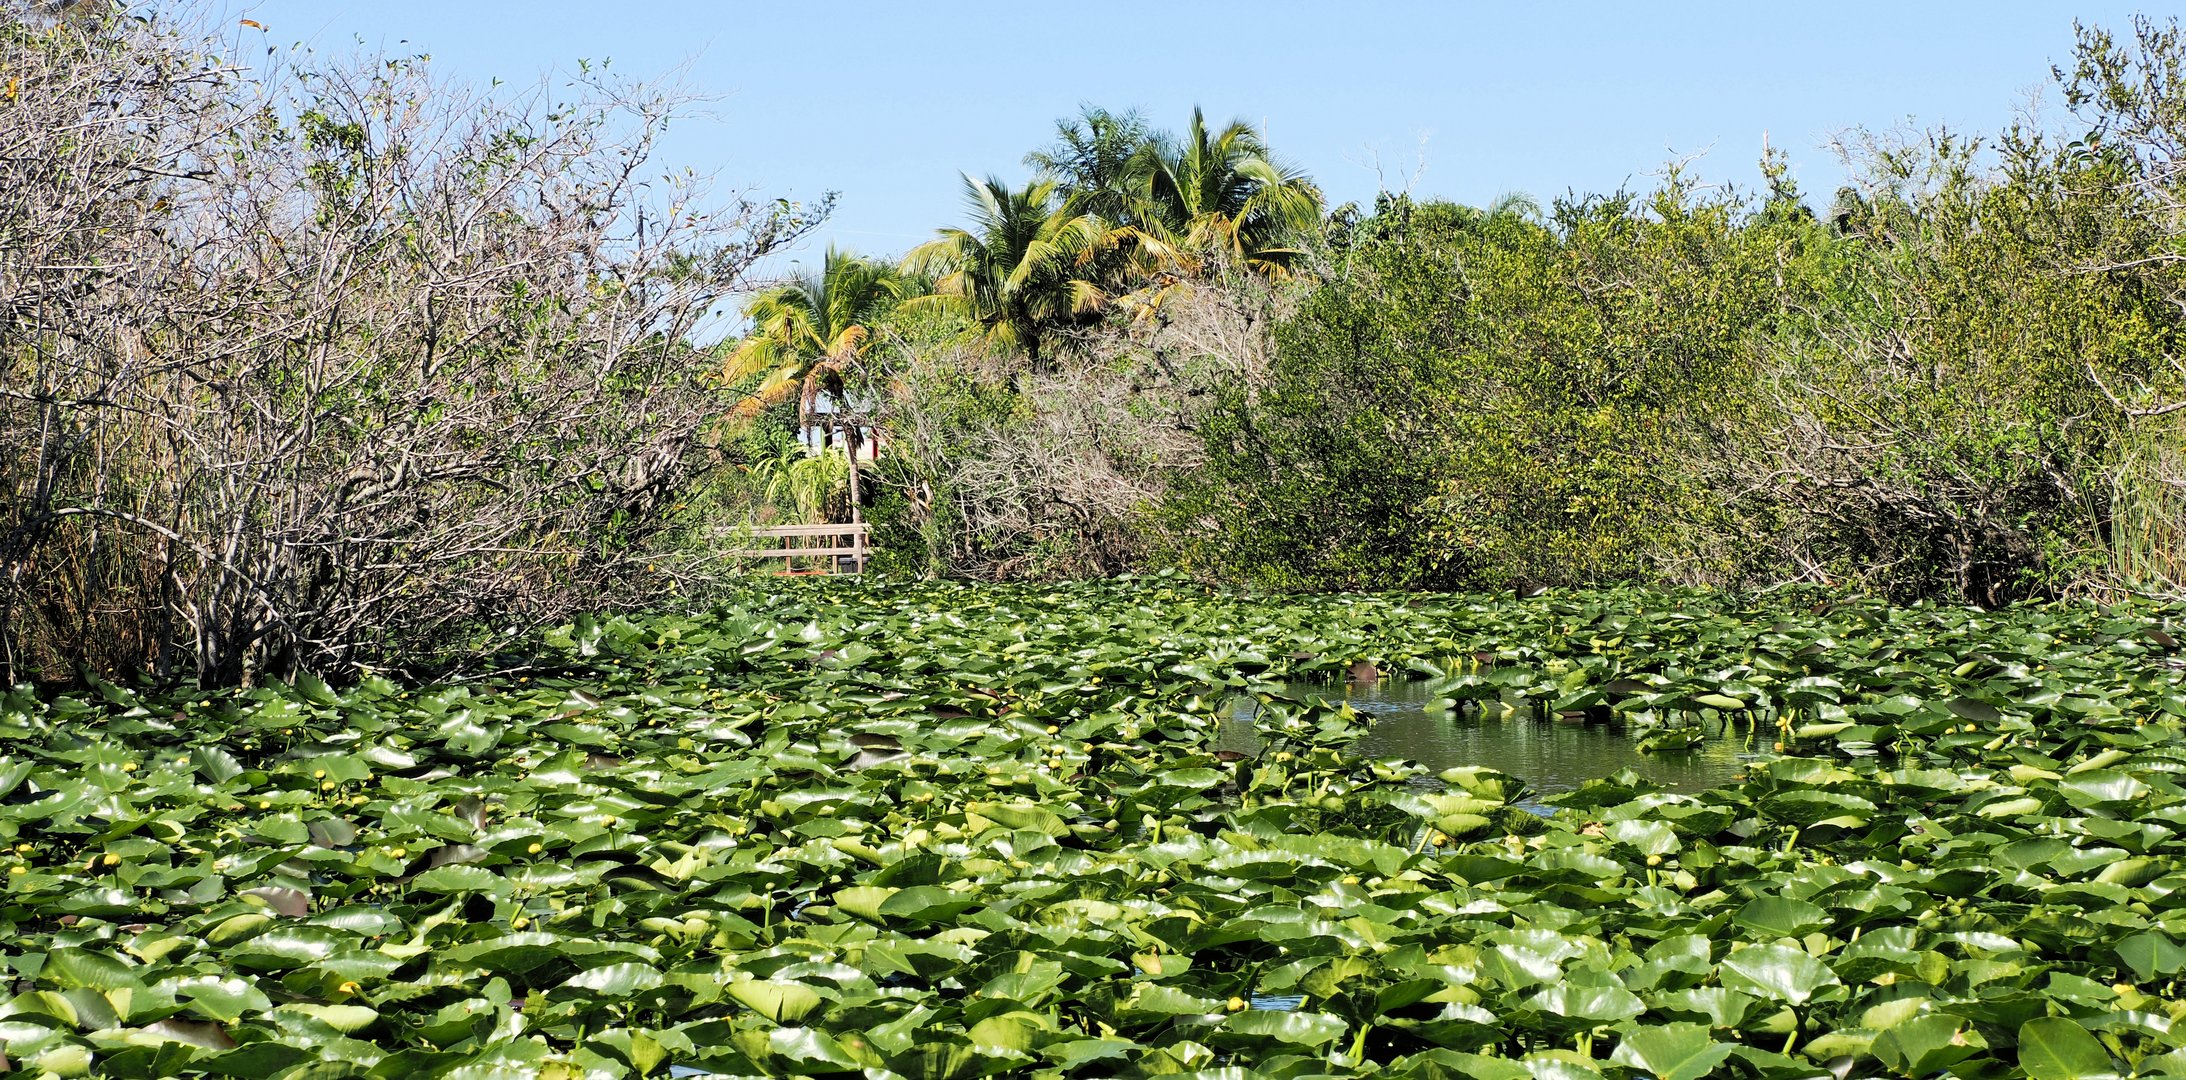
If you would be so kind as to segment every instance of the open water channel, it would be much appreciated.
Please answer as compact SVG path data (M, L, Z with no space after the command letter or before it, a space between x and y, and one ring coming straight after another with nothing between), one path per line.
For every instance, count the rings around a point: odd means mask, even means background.
M1295 688L1333 701L1347 700L1372 725L1354 751L1364 758L1403 757L1438 771L1455 766L1484 766L1527 781L1530 796L1539 797L1573 790L1588 780L1609 776L1627 768L1654 783L1673 790L1698 791L1727 783L1756 757L1742 728L1710 738L1691 750L1644 754L1622 723L1590 724L1556 722L1528 711L1444 712L1430 708L1436 699L1423 681L1386 680L1367 685L1319 684ZM1256 703L1241 698L1217 744L1250 752L1257 742L1251 727Z

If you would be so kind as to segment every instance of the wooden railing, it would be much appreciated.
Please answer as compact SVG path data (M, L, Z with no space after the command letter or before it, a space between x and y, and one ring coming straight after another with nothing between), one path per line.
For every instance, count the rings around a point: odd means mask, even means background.
M776 540L781 546L738 549L729 553L737 557L757 559L776 558L785 559L783 573L793 572L792 565L798 558L819 558L834 573L862 573L870 553L868 526L862 522L856 523L765 527L737 533L756 541Z

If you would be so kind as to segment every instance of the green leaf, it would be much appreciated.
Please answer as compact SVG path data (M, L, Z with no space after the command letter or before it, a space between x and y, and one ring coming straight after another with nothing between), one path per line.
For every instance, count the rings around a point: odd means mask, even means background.
M82 949L55 949L48 954L41 974L42 978L64 988L84 988L102 992L120 990L143 990L146 986L130 966L112 957Z
M1325 1013L1290 1011L1249 1010L1231 1015L1222 1028L1227 1034L1271 1038L1280 1042L1303 1046L1318 1046L1331 1042L1341 1036L1348 1026L1342 1018Z
M874 922L882 922L881 905L900 890L884 886L854 886L835 891L833 899L834 906L840 910Z
M159 984L161 989L189 1003L190 1011L211 1020L230 1023L246 1015L268 1010L273 1006L267 995L250 982L237 978L206 975L180 978Z
M1560 1016L1603 1023L1625 1020L1640 1015L1647 1008L1635 994L1616 986L1584 986L1562 983L1541 991L1527 1002L1531 1007Z
M1049 1046L1047 1052L1057 1065L1068 1071L1098 1061L1116 1063L1109 1068L1116 1068L1141 1052L1144 1048L1138 1043L1130 1040L1107 1038L1081 1038Z
M2088 1080L2116 1075L2115 1063L2099 1041L2075 1020L2065 1017L2043 1017L2030 1020L2021 1025L2018 1034L2020 1067L2034 1080Z
M1721 964L1722 986L1755 992L1796 1006L1804 1004L1820 991L1839 984L1839 980L1821 963L1799 949L1771 944L1750 947L1733 952Z
M1739 911L1733 921L1766 938L1800 937L1829 925L1829 916L1823 909L1810 903L1778 895L1767 895L1750 902Z
M1032 829L1057 838L1069 835L1067 823L1052 811L1038 806L984 802L966 804L965 813L979 816L1011 829Z
M1733 1045L1716 1041L1707 1025L1685 1022L1629 1027L1620 1031L1621 1041L1611 1055L1612 1062L1647 1072L1661 1080L1698 1080L1711 1074L1732 1052Z
M876 1063L855 1058L842 1044L823 1031L804 1027L779 1027L767 1033L767 1045L770 1052L792 1061L814 1066L828 1066L823 1071L847 1071Z
M2145 931L2126 938L2116 946L2117 956L2132 968L2139 979L2145 981L2179 972L2186 963L2186 949L2171 941L2167 936L2151 931Z
M877 905L877 913L884 918L903 918L926 922L937 922L945 920L981 903L978 897L936 886L914 886L900 890Z
M308 672L300 673L293 686L307 700L320 706L334 706L340 704L339 696L320 678Z
M768 1019L781 1024L793 1024L799 1022L823 1004L825 999L811 987L799 982L756 980L731 981L725 988L727 995Z
M1962 1018L1940 1013L1926 1013L1900 1023L1879 1035L1873 1045L1873 1051L1882 1062L1907 1075L1926 1076L1971 1057L1985 1048L1985 1044Z
M244 773L243 767L233 754L218 746L199 746L191 749L190 756L195 770L215 784L225 784Z
M605 997L621 997L662 986L665 981L660 972L650 965L632 962L623 962L591 968L568 979L561 985L571 989L586 990Z
M206 941L217 946L226 946L249 938L274 925L276 919L263 912L246 912L226 919L205 933Z
M326 959L339 946L355 940L350 936L330 929L306 925L288 925L270 929L228 949L224 956L229 963L256 970L286 970Z
M297 1003L280 1006L280 1010L299 1013L310 1016L345 1034L356 1034L376 1023L380 1014L373 1009L365 1006L351 1004L325 1004Z
M267 1040L247 1043L237 1048L215 1056L199 1058L193 1065L213 1075L255 1079L276 1076L304 1062L317 1060L319 1056L312 1047L294 1045L281 1041Z
M1046 1030L1045 1026L1027 1019L1029 1015L1021 1013L984 1018L967 1029L966 1036L974 1047L984 1050L1001 1049L1020 1053L1033 1049Z
M437 867L417 875L411 882L412 887L422 891L445 893L499 893L507 891L510 886L506 879L484 868L463 864L451 864Z

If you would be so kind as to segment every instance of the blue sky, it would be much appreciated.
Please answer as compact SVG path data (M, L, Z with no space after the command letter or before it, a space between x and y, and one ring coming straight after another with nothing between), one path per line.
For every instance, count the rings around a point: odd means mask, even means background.
M1263 126L1280 153L1311 171L1335 201L1370 200L1381 185L1479 204L1511 190L1540 197L1645 184L1672 157L1698 154L1705 178L1752 186L1763 137L1789 152L1812 202L1825 205L1842 175L1824 143L1846 127L1948 124L1965 130L1992 131L2050 82L2049 67L2070 57L2073 17L2122 29L2139 6L2109 3L1687 3L1234 3L1116 0L1107 4L624 2L425 0L228 0L235 13L266 23L275 42L429 52L444 75L525 83L588 58L640 76L667 73L712 96L709 118L679 125L664 148L669 163L717 173L722 184L802 199L840 191L839 209L806 258L828 240L871 253L898 253L958 217L962 171L1022 177L1021 158L1083 103L1143 108L1158 125L1180 128L1196 103L1214 118L1242 117Z

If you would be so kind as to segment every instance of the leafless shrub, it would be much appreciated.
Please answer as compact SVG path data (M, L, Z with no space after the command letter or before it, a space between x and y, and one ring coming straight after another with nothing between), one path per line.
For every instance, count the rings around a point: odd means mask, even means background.
M1978 145L1938 134L1923 144L1897 137L1871 140L1848 160L1882 210L1820 296L1785 292L1779 321L1751 341L1755 407L1723 420L1740 430L1716 443L1703 467L1727 468L1733 498L1772 550L1746 561L1778 580L1786 569L1802 580L1849 581L1899 596L1950 595L1987 605L2055 589L2078 574L2101 532L2105 503L2089 484L2096 475L2102 413L2074 358L2054 345L2074 331L2042 321L2077 304L2096 312L2107 300L1986 236L2051 227L2050 219L2024 210L2043 192L1992 173L1977 158Z
M2059 557L2044 546L2057 535L2094 535L2094 507L2073 476L2081 468L2068 444L2042 443L2011 427L2009 408L1968 402L1948 413L1952 429L1937 428L1938 410L1920 399L1928 387L1904 385L1904 373L1878 361L1835 368L1818 378L1810 357L1786 358L1764 374L1761 397L1772 415L1768 437L1724 445L1740 481L1739 502L1766 518L1770 552L1746 551L1746 561L1791 570L1795 579L1823 582L1856 581L1879 592L1917 595L1941 588L1975 603L1996 604L2038 588L2025 574ZM1830 380L1849 371L1861 372L1857 379ZM2062 518L2068 514L2083 523L2075 530Z
M887 397L876 419L887 435L889 479L909 496L913 526L923 531L933 571L986 578L1117 573L1141 562L1152 534L1147 517L1176 477L1199 466L1204 451L1195 426L1217 391L1258 385L1266 373L1272 348L1270 334L1281 300L1274 287L1242 273L1170 283L1098 329L1079 333L1037 373L963 342L930 347L899 340L882 352L898 391Z
M18 675L79 663L151 666L218 685L430 651L485 620L525 622L648 595L647 554L692 466L694 437L715 407L687 333L757 258L807 226L795 206L734 200L710 213L697 177L660 177L648 157L678 95L598 78L517 97L463 91L400 59L244 71L186 22L104 8L59 19L0 8L0 58L10 103L0 110L0 660Z

